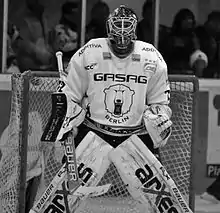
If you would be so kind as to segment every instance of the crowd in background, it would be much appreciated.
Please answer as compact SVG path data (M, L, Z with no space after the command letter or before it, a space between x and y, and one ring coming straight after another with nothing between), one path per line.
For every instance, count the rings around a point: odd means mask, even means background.
M8 24L8 44L7 73L22 72L29 69L42 71L57 70L55 52L59 50L63 52L64 66L66 66L72 55L79 49L80 33L80 25L81 11L79 2L68 1L61 6L61 16L58 24L49 30L43 16L45 8L37 1L26 0L27 13L24 19L23 29L19 29L9 21ZM191 10L183 7L175 16L171 27L159 25L159 39L158 48L168 65L168 70L169 74L194 74L199 77L204 78L220 78L219 65L220 67L220 44L220 11L214 11L209 14L206 22L202 25L197 25L195 16ZM90 21L86 27L86 42L92 38L107 37L105 22L110 12L109 7L105 2L99 1L92 8L90 16ZM142 19L138 21L137 30L137 39L154 44L154 17L153 2L148 0L142 7Z

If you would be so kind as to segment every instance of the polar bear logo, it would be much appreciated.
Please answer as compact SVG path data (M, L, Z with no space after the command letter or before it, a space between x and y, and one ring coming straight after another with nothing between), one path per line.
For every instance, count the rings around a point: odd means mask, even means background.
M124 85L120 84L115 84L117 85L112 85L109 87L104 89L105 97L104 101L105 105L105 110L106 108L107 112L111 113L112 116L117 117L115 118L121 117L129 112L131 107L133 103L133 97L135 93L135 91Z

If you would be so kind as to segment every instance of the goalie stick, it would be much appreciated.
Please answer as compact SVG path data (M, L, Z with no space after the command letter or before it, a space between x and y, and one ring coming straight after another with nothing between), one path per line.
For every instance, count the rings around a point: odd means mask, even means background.
M56 192L60 184L65 184L65 182L67 174L66 169L66 165L64 164L53 179L39 199L34 205L30 211L28 212L31 213L41 213L44 209L45 205L50 204L53 196ZM81 197L81 201L84 197L88 197L88 196L92 197L99 196L106 193L109 189L111 185L112 184L106 184L106 185L91 187L85 186L81 186L72 193L74 194L68 195L72 197L74 196ZM69 209L67 208L69 207L65 206L66 209Z
M74 136L69 137L69 135L64 141L64 147L67 160L66 163L68 179L68 181L70 193L77 187L80 185L80 182L77 170L76 160L75 151ZM58 66L59 74L60 72L60 78L64 71L63 65L62 58L62 52L58 51L56 54ZM71 133L67 133L65 134L69 134Z
M65 97L63 94L55 93L57 94L52 94L52 113L43 133L41 140L43 142L50 142L61 143L60 141L56 141L57 135L63 123L65 116L67 104ZM69 191L71 192L81 184L78 175L76 161L75 151L74 138L71 132L67 132L63 137L63 146L64 148L67 161L66 164L68 177Z

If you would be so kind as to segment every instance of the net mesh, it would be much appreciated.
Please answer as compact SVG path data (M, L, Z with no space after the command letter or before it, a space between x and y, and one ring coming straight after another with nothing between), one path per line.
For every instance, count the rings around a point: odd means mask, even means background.
M63 154L63 150L59 150L54 148L53 144L44 143L40 143L40 139L51 112L51 93L56 90L58 83L58 77L52 76L29 75L30 86L29 91L23 91L22 83L25 73L20 75L13 75L12 80L12 98L10 123L3 133L1 138L0 145L2 156L0 164L0 213L19 212L18 198L20 194L19 188L21 181L19 172L21 163L20 160L23 153L20 149L20 142L19 138L22 131L22 119L20 110L22 105L22 94L29 94L29 108L27 114L29 112L27 158L27 181L44 171L41 180L36 199L39 197L51 181L61 166L61 158ZM173 132L167 145L160 151L162 162L168 172L174 180L187 201L192 204L192 192L190 191L192 184L192 147L193 125L193 113L195 106L196 81L194 77L170 77L171 89L171 107L173 111L172 119L173 123ZM111 183L112 185L108 193L103 196L93 198L89 198L83 202L77 212L95 213L104 212L145 212L140 204L132 199L117 171L112 163L99 184L100 185Z
M18 206L18 202L20 182L20 172L19 174L20 168L21 158L19 150L20 148L19 138L20 134L18 134L22 131L21 114L21 106L23 89L22 85L23 85L24 78L14 78L12 89L15 93L12 93L12 109L10 115L10 120L9 125L4 131L1 138L0 147L1 151L0 172L0 210L3 212L16 212ZM16 81L21 87L16 87L14 83Z

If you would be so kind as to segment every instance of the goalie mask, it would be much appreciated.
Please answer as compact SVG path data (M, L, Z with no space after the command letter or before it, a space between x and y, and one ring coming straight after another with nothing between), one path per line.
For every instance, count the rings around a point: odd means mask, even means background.
M123 5L118 8L114 10L112 14L109 15L108 19L106 24L108 37L110 41L110 43L112 50L115 54L117 56L120 58L124 58L126 57L132 52L133 48L133 42L136 38L136 34L137 18L136 14L134 13L132 9L127 8L127 7Z

